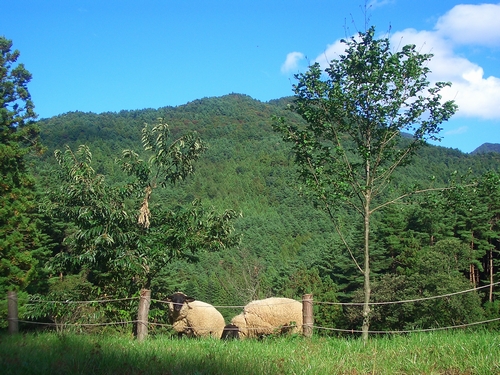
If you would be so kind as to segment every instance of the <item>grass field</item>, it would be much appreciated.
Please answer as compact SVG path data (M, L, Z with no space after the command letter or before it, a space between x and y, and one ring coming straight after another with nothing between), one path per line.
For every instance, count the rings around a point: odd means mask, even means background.
M60 335L54 333L7 335L0 335L0 373L12 375L19 374L160 374L164 375L189 374L261 375L287 374L432 374L500 374L500 333L483 331L478 332L453 331L395 336L372 337L366 347L360 339L304 337L270 338L258 341L223 341L212 339L173 339L166 337L151 337L141 343L129 337L117 336L64 334Z

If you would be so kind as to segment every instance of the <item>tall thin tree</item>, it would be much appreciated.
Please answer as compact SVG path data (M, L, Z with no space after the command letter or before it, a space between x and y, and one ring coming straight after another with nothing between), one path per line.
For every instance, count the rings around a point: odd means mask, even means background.
M296 101L289 107L305 120L304 125L286 123L283 118L277 118L273 128L282 134L285 141L291 142L299 172L299 176L315 199L326 209L335 224L338 212L346 207L360 215L363 221L363 249L359 254L344 241L364 278L363 339L368 340L370 309L370 226L372 215L386 206L403 198L406 194L389 197L388 192L394 170L406 164L425 141L438 139L439 125L451 117L457 108L453 101L441 102L441 90L451 84L439 82L431 87L427 77L430 71L427 65L432 55L419 53L414 45L406 45L399 51L393 52L388 38L375 39L375 27L347 40L342 40L346 47L344 54L331 61L328 68L323 71L318 63L313 64L306 73L296 74L297 83L293 87ZM335 226L343 239L340 228ZM404 138L403 133L410 134Z

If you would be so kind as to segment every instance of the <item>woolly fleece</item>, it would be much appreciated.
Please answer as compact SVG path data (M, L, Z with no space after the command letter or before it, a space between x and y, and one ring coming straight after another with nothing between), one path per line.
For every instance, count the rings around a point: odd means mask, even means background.
M196 300L192 302L185 302L177 317L176 316L172 326L176 332L185 334L190 337L206 337L210 336L216 338L220 338L225 325L224 319L221 313L211 305L201 301ZM169 308L172 315L173 313L173 304L169 302Z
M283 333L287 332L294 333L301 333L303 324L302 307L302 303L292 299L284 298L274 297L261 300L252 301L244 307L244 312L236 316L231 320L231 324L235 325L239 328L240 338L258 337L278 332ZM294 327L288 327L293 322Z

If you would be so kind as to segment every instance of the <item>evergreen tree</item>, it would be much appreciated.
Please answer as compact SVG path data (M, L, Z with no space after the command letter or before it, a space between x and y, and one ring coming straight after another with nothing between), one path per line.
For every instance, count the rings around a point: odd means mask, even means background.
M486 272L484 279L490 286L487 300L492 303L495 295L493 284L497 281L499 276L500 255L500 175L491 171L483 175L479 180L477 189L478 199L481 204L477 205L482 209L482 214L476 214L481 226L481 237L478 245L486 254L483 261L483 267Z
M5 295L6 290L24 290L37 274L39 261L47 255L47 238L42 232L42 226L37 211L35 185L33 177L27 165L27 156L31 153L42 150L39 144L39 129L34 123L36 116L33 103L27 86L31 79L31 75L22 64L15 65L20 54L18 50L12 51L12 41L0 36L0 195L0 294Z
M455 188L443 192L447 209L450 213L449 218L449 223L454 237L458 239L470 249L466 255L469 266L467 272L470 282L475 287L479 286L484 271L483 260L490 248L487 236L490 229L490 219L489 206L485 198L485 194L488 194L487 184L483 184L480 188L477 181L470 183L470 176L454 176Z

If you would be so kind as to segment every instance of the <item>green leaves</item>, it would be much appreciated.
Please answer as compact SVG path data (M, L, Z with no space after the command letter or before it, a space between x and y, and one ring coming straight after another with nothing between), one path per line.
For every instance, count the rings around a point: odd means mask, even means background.
M65 242L68 247L68 255L60 254L53 264L63 268L71 266L88 267L92 270L90 275L99 286L105 287L110 277L116 282L132 280L143 287L150 287L153 278L169 263L175 258L196 260L197 251L214 251L224 246L233 246L237 241L233 234L232 222L237 216L232 210L221 214L203 208L198 201L187 210L153 208L157 211L153 214L149 208L151 196L158 185L163 187L183 179L194 172L194 164L206 148L202 141L193 133L171 140L169 126L161 120L151 128L145 124L142 133L142 142L145 152L151 154L146 162L138 153L129 149L122 151L122 158L117 161L132 179L117 186L109 184L103 175L97 174L92 166L92 154L87 146L81 145L75 153L68 147L63 151L56 151L55 156L60 168L61 185L48 206L50 212L74 225L74 229L68 233Z
M372 193L371 202L383 192L394 169L404 164L427 139L437 139L440 129L438 125L451 117L456 110L456 105L451 101L441 103L440 91L450 83L439 82L432 88L426 78L429 70L426 64L432 55L419 53L414 45L408 45L393 53L387 38L375 39L375 30L372 26L368 31L345 41L346 52L336 60L332 60L329 67L323 72L318 63L312 65L307 72L296 75L298 83L293 86L296 97L291 109L308 121L305 127L287 126L282 119L275 122L274 129L282 134L285 141L292 143L296 162L300 169L300 177L319 199L332 206L337 198L350 195L349 189L358 197L363 197L368 190ZM401 132L410 132L412 137L402 141Z
M183 136L173 141L169 141L170 131L168 126L161 117L157 124L151 128L146 124L142 131L142 142L144 150L152 152L148 162L150 166L155 168L153 179L159 183L163 187L170 183L175 183L186 178L189 175L194 172L194 164L207 148L200 138L194 132Z
M57 150L54 155L60 167L59 174L61 183L59 189L51 192L50 201L46 202L46 209L50 215L64 220L74 226L73 230L68 231L65 241L68 250L68 254L61 253L52 263L53 267L58 267L57 271L61 272L66 269L71 269L76 265L80 267L87 266L95 272L109 271L110 261L115 258L121 249L135 249L138 237L134 221L135 215L131 214L130 209L125 203L125 199L132 199L133 189L127 188L117 188L109 185L103 176L96 173L92 165L92 154L87 146L81 145L75 153L67 146L64 151ZM132 265L135 261L134 256L129 254L126 261Z

